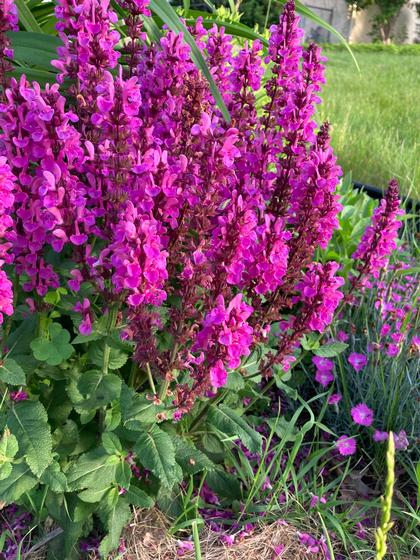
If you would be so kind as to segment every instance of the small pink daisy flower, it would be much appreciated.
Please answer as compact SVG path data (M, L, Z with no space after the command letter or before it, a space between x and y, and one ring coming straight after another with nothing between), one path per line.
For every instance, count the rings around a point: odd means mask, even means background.
M233 535L225 534L221 536L221 540L225 546L229 547L234 545L235 540L235 536Z
M350 354L348 358L348 362L352 365L356 372L360 372L365 366L367 362L367 358L364 354L354 353L354 352Z
M339 330L337 334L337 339L341 342L345 342L349 339L349 335L344 331L343 330Z
M351 408L351 415L355 423L360 425L367 426L371 426L373 422L373 412L365 403L361 403Z
M399 354L400 350L399 346L395 344L388 344L386 351L386 355L389 357L395 357Z
M182 541L178 540L177 543L177 554L180 558L190 552L194 552L194 546L192 542L188 541Z
M334 376L332 372L331 371L327 371L317 370L315 377L315 380L319 383L325 388L333 381L334 381Z
M281 544L273 546L274 558L277 558L282 556L284 551L285 551L285 545Z
M345 456L350 456L355 454L357 446L355 438L350 437L346 435L342 435L344 436L339 437L336 442L336 446L340 455Z
M331 394L328 398L328 404L333 405L335 405L339 403L342 399L342 395L338 393L334 393L336 394Z
M389 436L388 437L388 432L384 431L375 430L374 434L373 435L373 440L376 442L382 442L387 440Z

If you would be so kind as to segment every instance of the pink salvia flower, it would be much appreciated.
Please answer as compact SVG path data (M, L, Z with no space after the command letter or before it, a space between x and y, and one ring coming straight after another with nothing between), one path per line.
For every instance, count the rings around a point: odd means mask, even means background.
M391 252L396 248L397 233L400 226L399 216L404 213L400 210L399 189L398 183L394 178L389 184L387 192L374 212L371 220L371 224L366 230L356 250L353 255L353 259L358 259L359 263L357 268L359 275L353 279L353 286L363 285L367 280L370 274L377 279L380 271L387 266Z

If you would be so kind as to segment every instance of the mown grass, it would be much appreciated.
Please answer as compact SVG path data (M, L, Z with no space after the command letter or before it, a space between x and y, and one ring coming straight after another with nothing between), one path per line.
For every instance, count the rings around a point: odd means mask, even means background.
M333 144L340 163L345 173L352 172L354 180L384 188L391 176L396 176L400 181L403 191L416 198L420 198L420 56L382 52L355 52L360 68L360 75L347 52L338 50L327 52L327 83L323 93L323 101L320 111L321 118L329 120L333 127Z

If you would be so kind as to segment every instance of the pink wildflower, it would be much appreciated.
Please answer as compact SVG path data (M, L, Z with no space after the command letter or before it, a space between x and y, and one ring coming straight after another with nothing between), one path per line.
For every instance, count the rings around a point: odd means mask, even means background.
M373 440L376 442L382 442L387 440L389 436L388 432L384 431L375 430L374 434L373 435Z
M356 372L360 372L365 366L367 363L367 358L365 355L354 352L350 354L348 358L348 362L352 365Z
M316 381L320 383L324 388L328 386L334 379L332 371L334 367L334 362L331 360L317 356L313 356L312 361L316 367L316 373L315 377Z
M355 438L350 437L346 435L342 435L344 436L339 437L336 442L336 446L340 455L345 456L350 456L355 454L357 446Z
M339 403L342 399L342 395L338 393L334 393L336 394L331 394L328 399L328 404L333 405L335 405Z
M177 543L177 554L180 558L181 557L189 553L194 551L194 546L192 542L190 541L182 541L178 540Z
M366 426L370 426L373 422L373 412L365 403L361 403L351 408L351 415L355 423L361 425Z
M278 558L281 557L286 549L285 545L283 544L278 544L280 545L275 545L273 548L274 558Z

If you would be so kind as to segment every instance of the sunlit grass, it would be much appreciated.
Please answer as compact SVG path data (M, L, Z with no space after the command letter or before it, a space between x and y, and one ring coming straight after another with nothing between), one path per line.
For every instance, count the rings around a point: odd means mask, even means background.
M346 52L328 52L327 83L323 95L323 103L320 109L320 118L329 120L333 127L333 145L344 172L352 172L354 180L374 185L383 188L393 175L399 179L405 193L420 199L420 56L357 52L356 56L361 69L360 75Z

